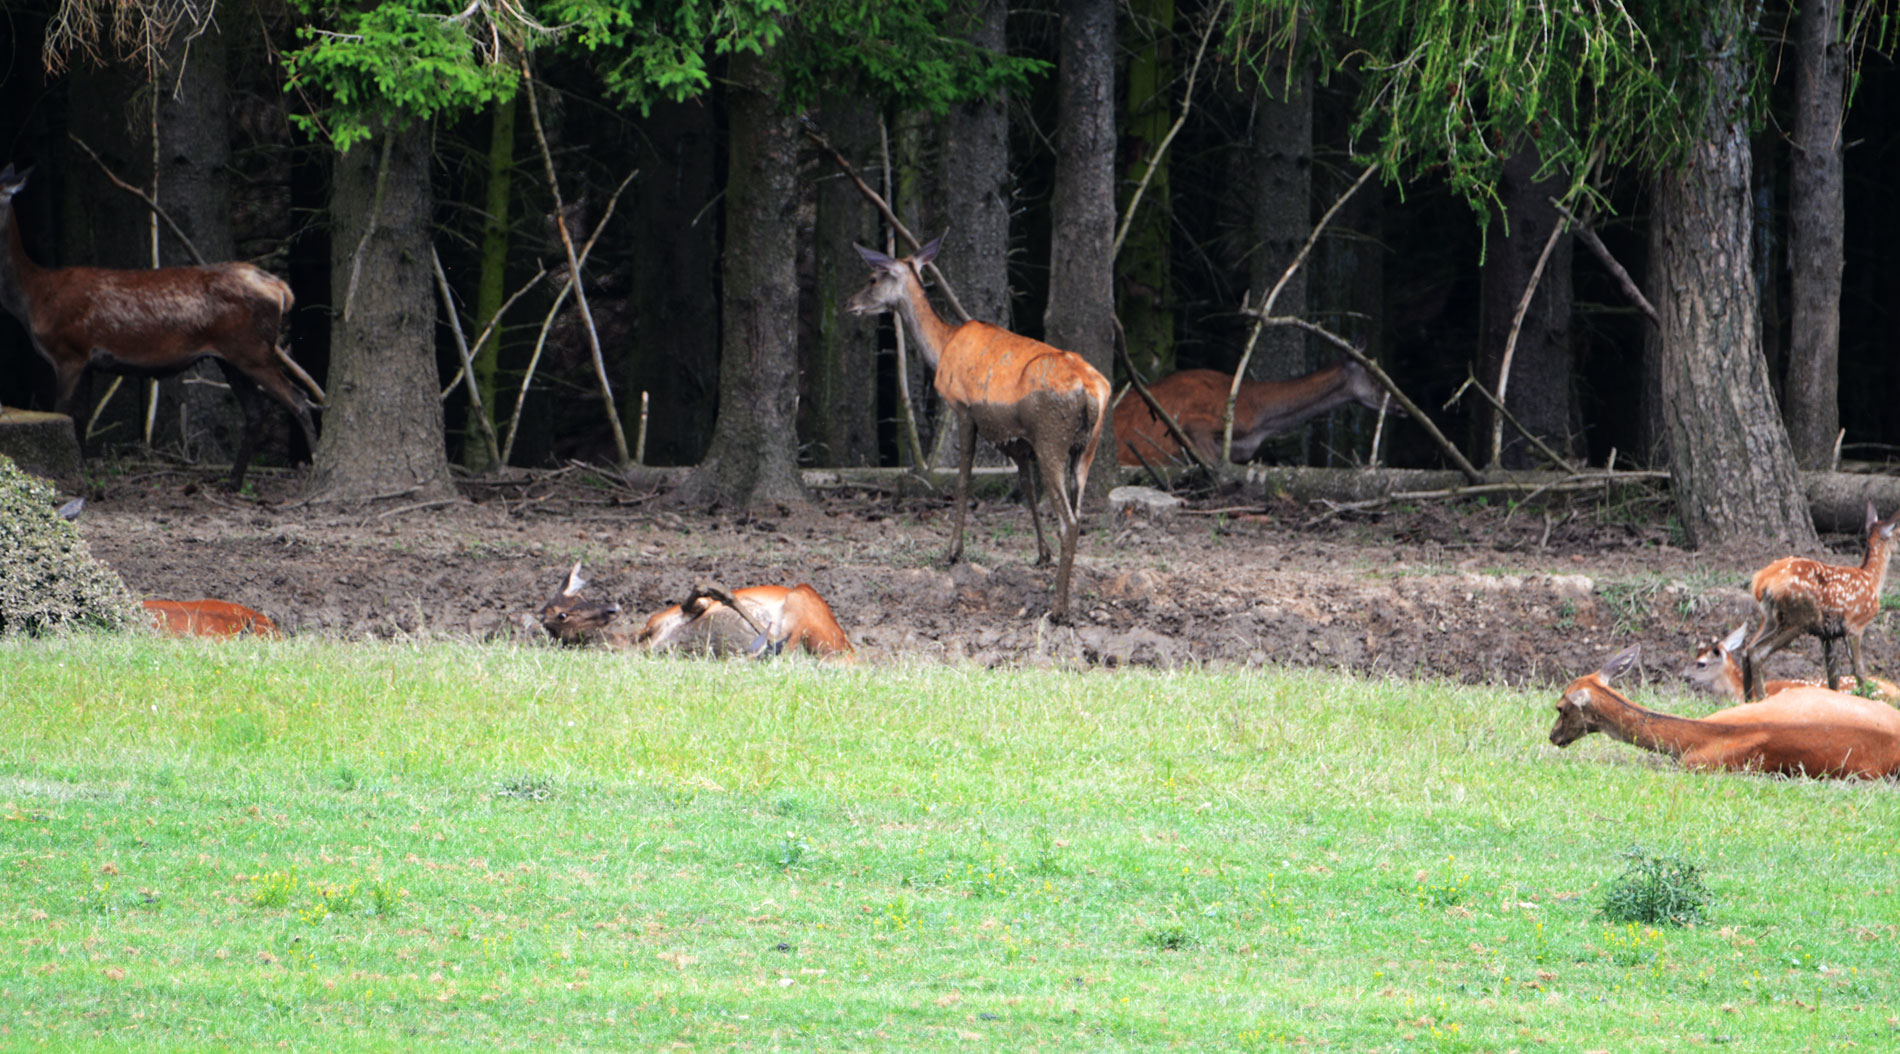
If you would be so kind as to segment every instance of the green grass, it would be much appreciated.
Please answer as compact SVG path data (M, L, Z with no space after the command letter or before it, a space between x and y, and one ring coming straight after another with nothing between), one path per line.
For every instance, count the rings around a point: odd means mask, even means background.
M0 644L0 1049L260 1049L1251 1051L1315 1045L1350 1051L1667 1050L1717 1042L1742 1050L1886 1049L1900 1037L1900 800L1892 787L1688 774L1597 736L1561 753L1545 741L1555 696L1286 671L1157 674L692 662L548 649L284 642L226 645L82 637ZM1597 909L1635 847L1695 864L1713 900L1701 925L1662 929L1607 923Z

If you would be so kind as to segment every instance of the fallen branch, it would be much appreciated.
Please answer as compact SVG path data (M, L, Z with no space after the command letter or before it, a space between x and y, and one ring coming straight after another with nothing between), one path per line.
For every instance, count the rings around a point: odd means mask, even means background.
M1312 503L1324 507L1326 511L1303 525L1309 527L1343 513L1367 511L1399 502L1459 499L1493 494L1516 493L1530 497L1552 492L1560 493L1594 489L1614 484L1668 481L1670 474L1662 470L1637 470L1639 471L1574 473L1558 481L1505 481L1429 490L1399 491L1368 499L1342 502L1321 498Z
M438 254L431 244L431 259L434 278L450 324L452 336L461 361L460 376L466 376L471 413L476 418L491 465L501 465L498 442L474 376L471 350L465 338L449 284Z

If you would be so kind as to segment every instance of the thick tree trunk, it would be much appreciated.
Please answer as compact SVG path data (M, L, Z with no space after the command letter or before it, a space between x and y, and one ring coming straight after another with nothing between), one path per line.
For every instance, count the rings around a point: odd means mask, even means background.
M332 355L327 388L329 403L307 490L314 501L359 501L388 495L423 501L452 496L434 344L436 314L430 260L433 201L429 167L431 138L427 124L403 130L387 130L336 158L332 194L332 291L337 313L332 325Z
M1796 32L1796 109L1791 166L1790 258L1792 282L1793 333L1786 382L1786 418L1796 462L1806 469L1829 465L1839 425L1839 367L1840 305L1844 256L1843 155L1841 134L1844 81L1843 45L1840 39L1841 0L1811 0L1800 9Z
M188 42L182 29L164 52L165 68L158 72L158 153L157 196L161 205L190 238L206 262L233 260L236 252L232 222L231 153L228 129L231 101L227 71L228 40L216 23ZM178 443L188 456L229 461L242 439L244 416L215 362L204 361L178 377L161 382L159 417L153 441ZM161 229L160 258L165 266L191 265L196 261L169 231ZM287 420L275 413L268 420Z
M1252 213L1252 249L1249 255L1249 303L1259 306L1290 265L1312 231L1313 90L1311 64L1302 61L1289 72L1285 55L1276 52L1263 82L1254 88L1255 118L1251 139L1248 194ZM1309 373L1316 365L1307 333L1295 327L1274 326L1263 329L1247 371L1251 380L1286 379ZM1315 261L1310 259L1291 275L1272 308L1275 314L1305 316L1308 312L1308 275ZM1286 451L1298 464L1309 461L1313 426L1302 426L1295 435L1272 441L1275 451Z
M648 392L650 412L645 461L661 465L696 464L704 454L717 410L720 338L718 247L714 239L719 226L710 207L719 189L717 145L711 104L697 100L689 103L657 102L643 128L642 175L630 190L636 197L636 246L647 247L632 268L630 369L625 403L637 413L640 392Z
M718 418L705 460L683 481L678 496L684 503L741 510L803 503L806 499L796 462L796 410L797 210L796 167L800 136L796 119L779 108L782 81L775 56L740 53L732 58L729 84L730 142L723 283L724 293Z
M877 378L877 319L848 315L843 304L864 282L866 271L853 243L880 248L877 214L851 182L841 177L816 182L813 327L807 365L802 374L806 393L799 404L800 432L810 444L809 462L823 466L861 466L878 464ZM821 121L832 143L848 158L874 157L879 143L875 112L864 98L828 94Z
M1572 235L1560 235L1547 261L1519 331L1504 398L1511 415L1556 451L1569 457L1576 413L1572 392L1573 365L1570 339ZM1552 231L1561 220L1549 200L1562 194L1566 186L1560 174L1536 181L1537 158L1533 149L1525 146L1506 160L1499 188L1504 222L1492 223L1483 271L1480 335L1485 379L1494 393L1500 388L1499 372L1515 313ZM1506 425L1502 435L1501 465L1510 468L1534 467L1544 459L1522 434ZM1479 454L1489 459L1494 414L1478 414L1482 433Z
M1057 160L1050 209L1052 227L1049 294L1044 316L1045 342L1078 353L1106 376L1114 376L1114 271L1111 251L1115 222L1115 126L1114 122L1115 4L1112 0L1062 0L1059 59ZM1096 463L1112 463L1115 446L1111 428L1105 423ZM1112 472L1093 473L1086 497L1099 498L1106 494Z
M1169 155L1156 155L1174 119L1174 0L1134 0L1124 31L1129 51L1121 141L1123 166L1118 207L1123 214L1153 162L1153 172L1116 261L1120 311L1132 362L1150 380L1175 372L1175 326L1170 259L1173 223Z
M1708 96L1700 120L1700 139L1680 162L1662 172L1656 182L1652 221L1667 282L1651 287L1660 294L1662 409L1670 447L1670 468L1678 507L1689 542L1700 547L1737 539L1768 538L1799 546L1813 544L1816 538L1760 350L1751 244L1750 155L1743 125L1733 116L1743 105L1747 72L1736 62L1736 39L1748 30L1739 7L1723 8L1717 23L1706 30Z

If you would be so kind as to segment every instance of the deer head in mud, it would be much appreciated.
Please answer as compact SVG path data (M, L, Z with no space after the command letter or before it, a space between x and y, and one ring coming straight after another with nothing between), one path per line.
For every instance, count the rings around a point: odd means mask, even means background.
M581 563L577 561L558 590L544 605L539 614L541 625L550 635L563 644L574 645L584 643L590 634L596 634L605 629L620 612L619 604L588 600L580 594L588 583L580 574Z

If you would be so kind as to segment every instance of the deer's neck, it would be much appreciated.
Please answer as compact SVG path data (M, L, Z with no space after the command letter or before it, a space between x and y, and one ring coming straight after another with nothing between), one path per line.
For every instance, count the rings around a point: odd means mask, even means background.
M27 288L37 277L41 270L27 255L18 228L12 204L8 202L0 211L0 237L5 243L4 253L0 255L0 305L17 318L31 331L30 310Z
M917 342L928 365L934 373L937 369L944 350L955 330L939 316L931 306L921 281L914 277L906 283L905 296L896 305L896 311L903 318Z
M1265 435L1289 430L1310 419L1352 400L1343 361L1291 380L1279 381L1243 382L1236 417L1249 423L1243 430L1250 435Z
M1893 543L1892 534L1884 535L1877 531L1870 540L1867 553L1862 566L1862 571L1872 577L1872 593L1877 607L1884 585L1884 581L1887 576Z
M1602 731L1613 738L1645 750L1677 757L1708 742L1719 733L1705 722L1654 712L1633 703L1613 691L1593 696L1593 705L1602 722Z

